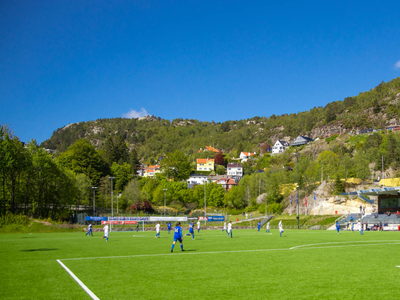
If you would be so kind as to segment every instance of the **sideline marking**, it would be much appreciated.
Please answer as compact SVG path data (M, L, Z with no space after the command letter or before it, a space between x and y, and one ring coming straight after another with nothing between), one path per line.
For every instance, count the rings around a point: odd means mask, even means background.
M235 253L257 252L280 251L284 251L297 250L333 248L348 247L369 246L392 245L396 245L400 244L400 241L389 240L384 243L361 244L347 245L338 245L315 247L306 247L307 246L330 245L336 243L357 243L374 242L378 241L363 241L341 242L336 242L315 244L303 245L296 246L291 248L269 249L240 250L222 251L200 252L178 252L173 254L169 253L151 254L134 255L118 256L94 257L70 258L60 259L64 261L79 260L107 259L118 258L130 258L147 257L168 256L173 257L179 255L189 255L212 254ZM394 242L392 243L386 243L388 242ZM301 247L305 247L307 248L299 248Z
M56 261L70 274L70 275L85 291L93 300L101 300L84 284L83 283L72 271L71 271L59 260Z
M392 240L374 240L370 241L352 241L334 242L321 243L313 244L302 245L291 247L290 250L291 250L307 247L307 249L314 248L316 247L308 247L308 246L331 245L334 244L357 243L368 243L373 242L377 244L370 244L373 245L377 245L382 244L379 242L394 242L398 243L398 241ZM352 245L345 245L348 246L354 246ZM384 244L388 244L386 243L381 243ZM360 246L358 245L353 245L356 246ZM341 246L337 246L335 247L339 247Z

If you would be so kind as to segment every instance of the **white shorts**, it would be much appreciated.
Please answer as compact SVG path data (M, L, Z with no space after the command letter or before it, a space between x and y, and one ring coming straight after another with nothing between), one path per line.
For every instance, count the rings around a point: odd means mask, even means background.
M104 231L104 236L108 237L109 233L108 231Z

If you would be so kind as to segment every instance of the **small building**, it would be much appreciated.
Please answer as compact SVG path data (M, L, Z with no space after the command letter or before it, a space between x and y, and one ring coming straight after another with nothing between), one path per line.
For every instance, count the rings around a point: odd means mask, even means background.
M291 146L298 146L305 145L313 141L314 140L310 138L305 136L298 136L291 144Z
M241 162L245 162L253 156L256 155L256 152L241 152L239 157L241 160Z
M289 147L289 143L287 141L281 140L277 140L273 147L272 148L272 154L277 154L282 153Z
M199 171L213 171L214 169L214 159L202 158L198 158L197 161L197 166L196 170Z
M151 165L146 168L143 176L145 177L149 177L153 178L157 173L161 173L160 166L161 165Z
M221 151L213 147L209 146L205 146L205 148L204 149L200 148L198 152L199 153L206 151L208 151L216 153L222 152Z
M362 134L371 133L373 132L373 128L368 128L364 129L360 130L359 129L358 134Z
M228 176L243 177L243 169L241 164L232 163L228 163L227 168L227 174Z
M272 146L270 145L266 142L265 142L261 144L260 145L260 152L258 153L262 154L272 152Z
M203 185L208 180L208 176L207 175L199 174L191 174L189 178L187 180L187 187L190 188L191 188L197 185Z
M137 176L143 177L145 173L146 168L145 168L141 165L137 167L136 172Z
M225 178L219 178L221 179L217 180L217 184L222 185L222 186L224 189L224 190L228 191L233 187L231 186L235 186L238 184L232 178L228 177L223 177Z

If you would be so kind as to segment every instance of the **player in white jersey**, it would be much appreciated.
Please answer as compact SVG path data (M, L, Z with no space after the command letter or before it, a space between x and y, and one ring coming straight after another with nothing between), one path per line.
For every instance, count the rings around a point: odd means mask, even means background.
M197 225L197 229L199 234L200 228L201 224L200 226L200 220L198 220Z
M280 236L281 238L283 231L284 233L282 222L282 220L280 220L279 225L279 230Z
M156 235L155 238L160 237L160 222L158 222L155 226L156 231Z
M266 226L266 232L269 233L270 233L270 223L268 222Z
M224 226L223 227L222 232L226 231L227 227L226 222L224 222Z
M359 219L358 224L358 229L360 233L360 235L363 235L363 225Z
M108 229L108 225L105 225L103 229L104 230L104 234L103 239L106 238L106 243L108 241L109 235Z
M231 239L232 237L232 225L231 220L228 225L228 231L227 229L228 239L230 234Z

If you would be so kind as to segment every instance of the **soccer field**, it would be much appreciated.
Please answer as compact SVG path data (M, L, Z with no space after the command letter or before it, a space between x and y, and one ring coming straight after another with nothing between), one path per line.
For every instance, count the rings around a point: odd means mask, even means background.
M400 232L365 232L363 236L356 232L344 232L324 231L286 230L281 238L277 230L272 230L272 234L250 230L234 230L232 239L219 230L207 230L195 235L195 241L186 236L183 241L185 252L181 252L179 245L175 246L174 253L170 252L173 236L162 230L160 239L154 239L155 232L111 232L109 241L102 240L101 233L95 232L93 238L81 233L30 234L0 234L1 270L0 276L1 282L0 299L92 299L85 291L57 261L62 262L98 299L292 299L400 299L397 285L400 275Z

